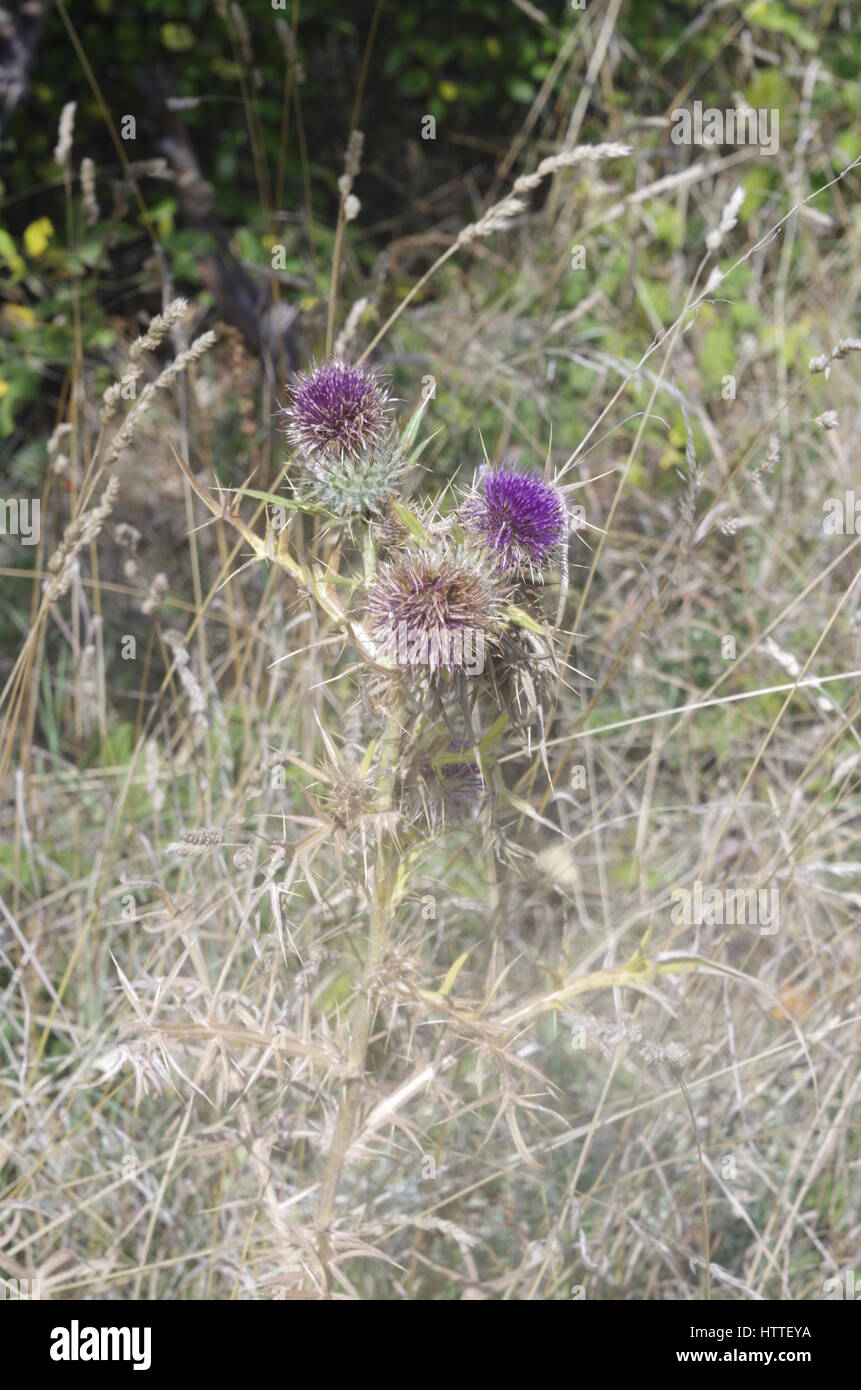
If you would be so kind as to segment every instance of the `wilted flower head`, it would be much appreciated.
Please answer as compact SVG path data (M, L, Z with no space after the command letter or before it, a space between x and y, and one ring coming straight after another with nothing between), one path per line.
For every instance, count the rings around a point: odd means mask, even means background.
M521 474L503 466L497 469L483 468L476 492L468 498L463 508L464 524L480 536L484 543L495 552L503 569L513 567L530 571L542 568L555 548L563 539L566 527L565 506L558 492L534 474Z
M389 430L387 390L374 370L354 365L345 360L335 359L312 367L307 373L301 374L289 389L289 404L283 409L288 421L287 431L289 439L304 457L312 460L321 455L328 460L359 459L384 440Z
M559 672L551 634L547 632L540 635L512 625L504 631L498 655L494 654L492 669L493 687L501 708L508 714L512 727L527 729L534 725L547 726L551 718L558 688Z
M320 799L327 812L341 829L350 831L362 824L363 819L370 816L376 807L376 790L370 778L362 774L359 768L344 760L339 765L336 772L329 780L326 791L320 795Z
M431 681L443 672L449 676L459 669L467 675L482 674L486 645L495 643L502 624L502 612L506 595L498 575L487 566L484 556L467 550L404 550L380 566L368 595L369 622L374 636L398 666L426 667Z
M487 791L480 770L474 762L461 761L444 763L429 762L422 762L408 770L403 780L402 811L412 820L423 820L432 831L466 819L475 813Z

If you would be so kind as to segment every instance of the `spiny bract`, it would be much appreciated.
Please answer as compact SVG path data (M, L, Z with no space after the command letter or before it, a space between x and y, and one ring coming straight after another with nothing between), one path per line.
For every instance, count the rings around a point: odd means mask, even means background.
M337 459L329 459L322 455L307 464L296 489L305 500L318 505L336 517L346 519L361 515L383 513L387 503L395 494L405 463L395 434L391 433L358 459L345 455Z

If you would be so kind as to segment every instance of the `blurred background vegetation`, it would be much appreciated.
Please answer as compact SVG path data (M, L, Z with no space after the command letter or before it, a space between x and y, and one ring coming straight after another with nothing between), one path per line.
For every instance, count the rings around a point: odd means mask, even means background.
M34 461L56 415L79 314L82 348L96 360L115 343L117 324L158 308L161 267L153 263L147 217L176 290L211 304L203 262L222 234L244 267L269 268L273 243L284 244L285 295L311 322L309 347L314 348L314 312L326 297L344 146L353 122L367 132L361 182L362 219L351 233L346 291L361 287L387 249L393 265L385 300L395 299L439 249L429 232L462 222L498 182L515 136L518 151L550 152L583 87L589 52L571 52L580 11L554 0L542 7L491 0L459 0L454 20L449 0L426 0L419 6L311 0L276 9L266 0L246 0L241 9L200 0L80 0L65 7L99 91L88 81L59 9L47 3L26 86L3 130L0 253L5 270L0 434L6 457ZM634 133L656 176L675 171L679 154L661 126L648 126L695 92L704 105L734 100L781 110L782 143L790 149L800 134L798 66L815 54L830 77L816 86L811 113L838 169L861 153L861 33L849 6L810 0L760 0L747 4L661 3L622 4L616 19L612 78L604 71L584 124L583 138L628 139ZM60 110L76 100L75 151L95 160L101 219L68 242L63 180L53 157ZM667 309L665 259L702 240L703 224L668 204L657 209L644 277L658 315ZM177 125L212 196L212 213L191 220L176 189ZM131 191L100 105L102 99L118 132L127 113L136 119L136 139L122 142L129 163L163 160L162 174L138 179L146 215ZM602 252L599 286L612 299L631 274L631 246L621 226ZM781 172L763 159L743 171L748 216L780 190ZM717 372L733 356L732 324L720 324L706 340L706 368ZM594 276L569 278L567 301L571 307L595 287ZM755 316L741 306L734 326L755 329ZM434 141L421 138L424 115L437 121ZM369 44L367 71L357 102L357 82Z

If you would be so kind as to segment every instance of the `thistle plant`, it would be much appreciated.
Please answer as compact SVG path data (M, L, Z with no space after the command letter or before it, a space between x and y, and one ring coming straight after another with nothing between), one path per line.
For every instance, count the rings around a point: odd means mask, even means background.
M220 506L180 460L187 482L215 515L228 517L259 557L277 561L335 624L357 655L362 708L371 721L371 742L355 762L320 724L327 752L325 765L315 767L294 755L289 760L313 779L308 794L316 815L284 882L291 885L299 870L322 905L313 872L313 858L330 839L340 854L361 858L369 921L351 1028L350 1065L356 1078L364 1073L375 1010L374 985L392 943L395 914L440 836L473 817L483 818L488 835L490 808L503 798L518 804L506 786L501 760L516 755L536 720L542 739L556 690L555 636L528 581L538 569L546 573L565 545L565 508L557 491L537 476L501 468L485 470L480 488L460 505L447 494L421 510L408 497L409 474L429 439L416 442L427 400L423 400L401 430L391 417L388 394L375 371L336 360L314 365L290 386L284 411L287 439L297 453L296 511L326 509L333 524L347 527L360 549L335 548L336 574L320 567L314 554L292 542L289 528L263 538L239 519L238 506ZM336 1116L315 1211L324 1281L332 1258L329 1229L356 1122L360 1087L348 1081ZM271 504L278 497L251 492Z

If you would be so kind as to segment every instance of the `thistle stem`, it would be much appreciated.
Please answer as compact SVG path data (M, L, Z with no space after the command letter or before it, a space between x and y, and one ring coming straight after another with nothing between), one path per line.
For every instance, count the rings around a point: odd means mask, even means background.
M316 1223L321 1233L319 1250L328 1290L330 1249L327 1230L333 1215L339 1182L353 1137L366 1065L368 1045L375 1011L371 1002L372 983L385 948L388 927L394 908L392 872L394 864L393 848L386 833L381 833L377 846L372 897L370 907L370 931L362 984L357 998L349 1057L352 1074L345 1083L317 1202ZM402 728L402 712L399 702L388 714L380 751L380 779L384 802L390 808L393 802L394 770Z

